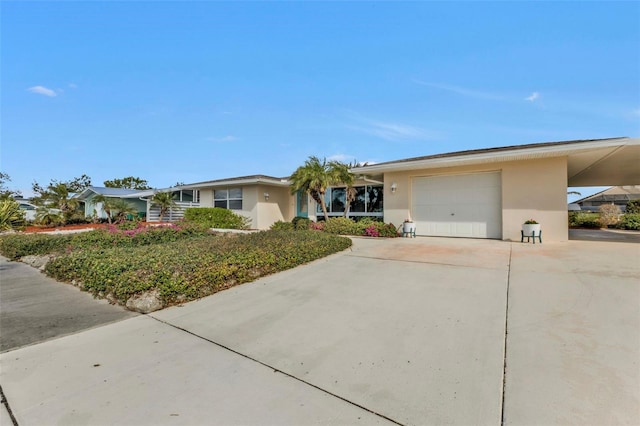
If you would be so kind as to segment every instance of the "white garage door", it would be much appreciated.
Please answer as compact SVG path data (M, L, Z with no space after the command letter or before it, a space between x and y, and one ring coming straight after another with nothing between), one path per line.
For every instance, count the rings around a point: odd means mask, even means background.
M416 225L416 234L429 236L465 237L502 239L501 176L499 172L442 176L412 178L412 217Z

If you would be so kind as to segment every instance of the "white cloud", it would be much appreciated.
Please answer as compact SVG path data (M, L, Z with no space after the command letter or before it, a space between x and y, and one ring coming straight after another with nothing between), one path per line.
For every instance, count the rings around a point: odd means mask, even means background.
M417 79L413 79L414 83L425 86L449 92L468 97L490 100L506 100L506 98L502 95L494 93L481 91L458 86L451 85L445 84L440 84L425 82Z
M219 137L209 137L205 139L208 141L220 143L231 142L236 141L239 139L235 136L231 135L225 135L227 136Z
M534 102L535 100L539 99L540 96L539 92L534 92L528 97L524 99L531 102Z
M73 83L69 83L68 86L69 88L73 89L77 89L78 87L77 85Z
M638 109L636 109L631 112L632 115L638 117L640 117L640 108Z
M363 125L347 126L348 128L375 136L387 140L392 141L416 139L420 139L421 140L434 138L434 135L423 129L416 127L400 123L386 122L374 120L366 120Z
M47 88L43 86L34 86L27 89L29 92L46 96L50 97L54 97L58 95L57 94L54 90Z

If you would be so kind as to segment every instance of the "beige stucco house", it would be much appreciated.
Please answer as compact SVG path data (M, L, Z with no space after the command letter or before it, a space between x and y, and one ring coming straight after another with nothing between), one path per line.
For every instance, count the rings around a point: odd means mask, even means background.
M180 186L180 190L197 190L199 207L218 207L230 209L237 213L246 217L251 220L250 227L256 229L267 229L274 223L278 221L290 221L295 215L297 198L291 195L287 178L280 178L262 175L255 175L207 181Z
M521 223L530 218L542 223L544 241L566 241L568 237L567 208L567 187L635 185L640 183L640 138L614 138L607 139L544 143L465 151L398 160L354 168L356 199L350 206L349 217L370 216L398 225L410 217L416 224L416 235L520 240ZM317 205L305 194L291 195L287 178L256 175L189 184L173 189L192 190L197 193L200 206L229 208L249 218L253 229L268 229L276 220L289 221L296 216L304 216L314 220L322 217ZM339 186L327 190L326 200L330 216L342 215L345 207L344 188Z
M352 169L355 174L369 176L383 181L385 190L384 218L385 222L400 223L410 216L416 224L416 235L483 238L510 240L520 240L521 223L530 218L541 223L545 241L566 241L568 237L567 204L567 188L585 186L632 185L640 183L640 139L616 138L610 139L572 141L534 144L457 152L388 162Z

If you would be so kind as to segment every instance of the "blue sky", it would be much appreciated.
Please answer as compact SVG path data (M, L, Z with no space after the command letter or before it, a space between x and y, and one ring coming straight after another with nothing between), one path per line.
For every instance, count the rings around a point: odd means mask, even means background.
M12 177L11 187L29 194L34 179L42 184L88 174L98 187L105 180L133 175L146 179L155 187L252 174L287 176L310 155L337 159L376 162L461 150L551 141L640 135L640 2L27 2L1 1L1 169Z

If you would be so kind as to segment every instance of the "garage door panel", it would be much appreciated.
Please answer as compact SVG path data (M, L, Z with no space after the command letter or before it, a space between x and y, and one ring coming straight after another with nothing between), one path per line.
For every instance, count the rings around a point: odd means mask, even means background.
M412 213L418 235L487 238L502 238L501 208L501 177L499 172L472 174L413 178L412 183Z

